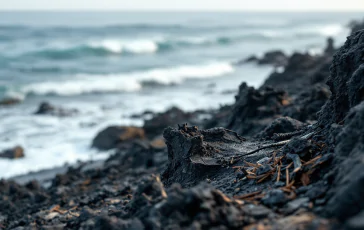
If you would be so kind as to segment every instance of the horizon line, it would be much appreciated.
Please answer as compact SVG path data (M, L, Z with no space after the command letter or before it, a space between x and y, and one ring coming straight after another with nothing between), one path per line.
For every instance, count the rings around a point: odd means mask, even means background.
M165 13L172 12L190 13L188 12L205 13L235 13L233 12L240 13L363 13L364 9L345 9L347 10L333 9L283 9L279 10L273 9L272 10L268 9L92 9L94 8L86 9L53 9L0 9L0 12L136 12L134 13L141 12L161 12Z

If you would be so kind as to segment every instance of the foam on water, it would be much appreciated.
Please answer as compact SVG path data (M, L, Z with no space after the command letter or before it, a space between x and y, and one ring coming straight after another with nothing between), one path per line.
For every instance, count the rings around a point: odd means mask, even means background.
M181 66L168 68L153 69L141 72L137 72L117 74L99 75L79 74L75 76L71 80L59 82L43 82L26 85L20 91L26 95L31 94L42 95L53 94L63 96L77 95L90 93L113 92L131 92L140 90L145 82L151 83L150 82L167 85L172 84L179 84L183 82L187 79L196 79L211 78L225 75L234 71L233 66L227 62L216 62L200 65Z
M87 45L94 48L103 48L111 52L116 53L121 53L126 52L138 54L145 53L154 53L158 50L158 46L155 41L149 40L144 40L128 41L113 39L108 39L96 42L91 42Z

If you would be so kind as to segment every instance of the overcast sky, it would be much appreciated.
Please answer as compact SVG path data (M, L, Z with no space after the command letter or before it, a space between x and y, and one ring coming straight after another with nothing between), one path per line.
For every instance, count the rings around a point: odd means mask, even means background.
M309 10L324 11L364 11L364 0L279 0L0 0L0 10L45 10L49 9L56 10L265 10L273 10L287 11L294 10L305 11Z

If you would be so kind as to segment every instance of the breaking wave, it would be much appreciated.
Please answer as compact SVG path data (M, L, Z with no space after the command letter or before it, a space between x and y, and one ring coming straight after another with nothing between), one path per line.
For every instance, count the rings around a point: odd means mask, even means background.
M180 66L172 68L165 68L153 69L141 72L135 72L119 74L99 75L80 74L75 76L72 80L59 82L54 81L50 82L45 82L35 83L22 87L20 91L21 92L26 95L50 95L48 94L63 96L79 95L83 94L96 93L121 92L131 92L141 90L146 83L150 84L151 83L163 85L179 84L188 79L198 79L218 77L233 72L234 70L233 66L227 62L216 62L202 65L192 65Z

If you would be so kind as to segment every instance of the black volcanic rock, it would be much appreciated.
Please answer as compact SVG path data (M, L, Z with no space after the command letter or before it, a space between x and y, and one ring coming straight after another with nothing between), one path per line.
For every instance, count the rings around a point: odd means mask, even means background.
M96 148L100 150L109 150L115 148L121 147L121 145L125 145L125 144L129 145L133 143L133 141L143 139L145 138L145 134L143 129L138 127L116 126L110 126L99 132L95 137L92 142L92 147Z
M304 127L304 123L301 122L297 120L293 119L289 117L280 117L282 118L278 118L275 120L260 133L259 136L265 138L272 138L274 134L288 133L296 131L301 129Z
M322 106L327 102L331 95L331 93L327 85L322 84L318 83L304 90L300 93L293 99L289 105L282 109L282 115L290 117L296 119L303 122L309 121L313 121L318 119L317 112L321 110Z
M331 69L331 74L327 82L331 90L332 94L329 100L325 105L325 106L320 113L320 117L319 121L321 125L327 126L336 123L342 122L349 110L364 100L364 67L363 63L364 51L364 32L360 31L350 36L343 47L335 54Z
M307 53L295 53L288 58L288 62L283 72L273 72L266 80L261 88L269 86L284 90L293 95L309 87L314 83L324 82L327 78L329 74L329 67L331 63L332 59L332 55L314 56Z
M363 198L364 190L364 170L363 172L364 164L364 115L364 102L363 102L352 109L346 119L346 124L342 131L338 136L335 150L337 170L337 174L335 179L334 186L331 191L333 195L327 205L327 211L333 216L340 219L345 220L355 215L364 210L364 202Z
M238 95L234 98L236 98L236 102L233 106L232 111L229 117L225 126L227 128L235 131L244 136L257 133L261 131L269 124L273 121L275 115L279 114L282 107L288 103L287 96L286 92L281 90L276 90L268 87L258 90L257 90L252 87L248 87L246 83L240 84Z
M76 109L70 109L60 108L53 105L47 102L42 102L39 106L37 110L34 114L37 115L49 115L63 117L68 116L72 116L78 113L78 110Z
M264 55L259 61L258 59L258 64L263 65L268 64L276 66L285 66L287 62L287 57L282 51L278 50L274 50L266 53Z
M199 120L199 115L200 113L204 114L204 112L202 111L197 111L193 113L185 112L177 107L173 107L162 113L155 114L151 119L145 120L145 122L143 128L144 129L146 134L149 138L153 138L159 136L163 134L163 130L169 126L180 124L191 123L194 125L198 125L202 122L200 121Z
M287 63L287 57L283 51L279 50L273 50L265 53L262 58L258 58L257 56L253 55L252 55L245 59L241 60L236 63L236 65L241 65L246 63L255 62L260 65L272 65L277 67L280 66L285 66Z

